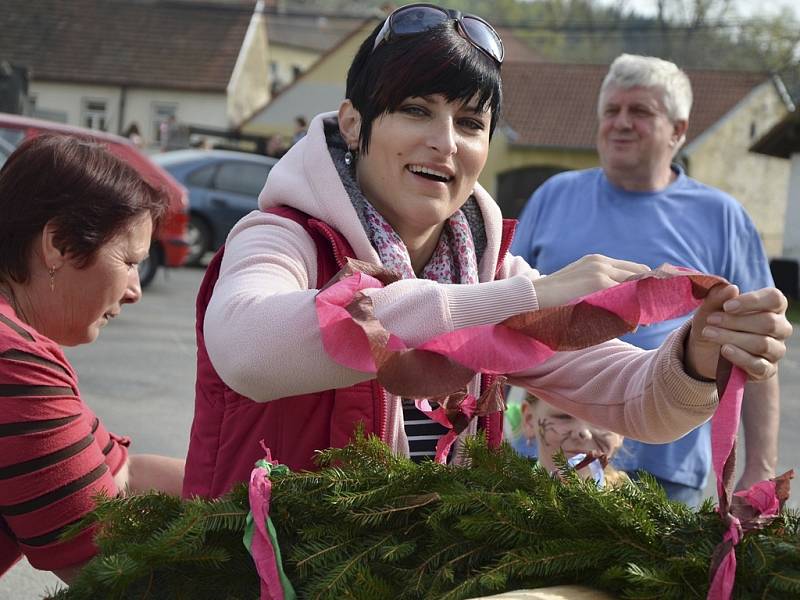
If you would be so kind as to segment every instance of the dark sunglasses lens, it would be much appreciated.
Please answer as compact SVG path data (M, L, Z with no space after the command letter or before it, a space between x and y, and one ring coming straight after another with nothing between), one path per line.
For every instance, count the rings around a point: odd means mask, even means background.
M462 21L462 25L465 31L472 41L492 56L499 62L502 62L504 53L502 42L499 37L487 24L480 20L465 15Z
M447 20L448 17L446 13L434 7L424 6L411 6L411 7L400 9L392 15L391 28L394 33L400 35L406 35L420 33L434 27Z

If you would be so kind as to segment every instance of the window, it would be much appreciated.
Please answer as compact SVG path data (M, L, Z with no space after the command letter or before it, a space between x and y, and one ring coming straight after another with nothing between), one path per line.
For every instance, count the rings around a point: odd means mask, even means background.
M302 67L301 67L297 65L292 65L292 75L293 79L295 79L299 77L302 73L303 72Z
M12 150L23 141L25 134L24 130L12 127L0 126L0 143L6 142L8 148L9 146Z
M191 186L206 188L211 188L213 179L217 166L218 165L210 165L208 166L199 168L188 175L186 179L187 184Z
M283 83L282 79L280 75L280 69L279 64L275 61L270 61L269 77L270 85L270 92L273 94L277 94L279 90L283 87Z
M90 99L83 99L82 106L82 125L87 128L103 131L107 131L107 104L106 100Z
M247 195L257 197L261 191L266 181L269 170L268 166L251 163L239 162L225 162L220 168L217 174L215 187L218 189Z
M167 141L163 139L167 131L170 118L177 118L177 104L171 103L152 103L151 133L151 139L160 144Z

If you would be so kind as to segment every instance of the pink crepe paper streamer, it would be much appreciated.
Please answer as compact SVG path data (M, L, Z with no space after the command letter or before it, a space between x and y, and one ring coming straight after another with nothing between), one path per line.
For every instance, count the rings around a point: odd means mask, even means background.
M732 493L735 472L736 438L739 426L741 406L746 377L745 373L737 367L733 367L720 395L720 404L712 419L712 463L716 474L720 516L727 527L722 541L716 548L712 557L711 578L707 600L729 600L732 596L735 581L736 561L735 547L741 540L745 530L762 528L778 515L782 506L775 480L757 482L747 490ZM718 385L724 380L724 370L731 365L721 358L718 370ZM791 476L791 472L777 479L783 479L788 491L788 480Z
M717 479L717 487L720 517L728 524L722 540L715 553L725 553L712 574L711 582L707 596L708 600L728 600L732 594L736 570L736 557L734 549L741 539L742 531L740 520L730 512L730 501L735 463L735 447L739 424L739 418L746 376L740 368L734 367L720 397L720 403L712 419L712 433L711 437L712 455L712 463Z
M440 464L446 464L449 453L460 432L456 430L447 415L445 410L441 407L433 409L427 399L415 400L416 407L433 420L439 423L449 429L448 433L440 437L436 447L435 461ZM465 416L467 420L471 419L475 413L477 408L477 399L471 395L466 395L459 407L459 413Z
M258 462L251 474L248 492L252 524L252 534L248 548L253 558L260 580L260 600L292 600L296 598L293 588L281 570L279 550L276 550L277 540L273 532L268 531L268 523L271 494L270 474L273 467L271 453L262 441L262 447L265 452L265 459ZM286 466L280 465L279 468L286 470Z
M780 501L777 494L775 481L761 481L746 490L735 492L733 496L741 498L760 513L763 516L776 516L780 511Z
M555 352L543 342L502 324L467 327L437 336L419 345L415 349L434 352L476 372L497 375L522 371L546 360ZM584 303L602 308L632 323L649 324L686 314L701 304L702 299L693 297L690 277L701 274L681 269L681 273L670 276L633 279L575 300L573 304ZM356 272L323 289L316 297L317 313L325 351L339 364L362 372L377 373L377 368L366 335L347 309L358 292L367 289L383 288L383 283L368 274ZM405 342L388 333L387 348L393 351L409 349Z

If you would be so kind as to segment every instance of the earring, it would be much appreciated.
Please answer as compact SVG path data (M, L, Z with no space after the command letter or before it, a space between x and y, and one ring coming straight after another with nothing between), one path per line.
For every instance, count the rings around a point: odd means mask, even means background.
M349 148L345 153L344 157L344 161L345 165L350 166L355 162L355 158L356 158L353 152Z
M48 268L49 276L49 283L50 291L53 292L55 287L55 277L56 269L53 265Z

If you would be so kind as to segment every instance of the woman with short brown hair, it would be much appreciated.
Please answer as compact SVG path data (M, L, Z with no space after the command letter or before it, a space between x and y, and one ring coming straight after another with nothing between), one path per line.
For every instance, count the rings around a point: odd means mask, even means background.
M167 198L142 179L138 172L99 144L62 136L44 135L25 141L9 158L0 172L0 408L0 575L24 554L35 568L50 570L68 582L78 568L95 553L91 528L63 542L60 534L94 508L94 497L101 492L109 495L153 489L179 494L184 461L165 457L128 454L129 439L112 434L81 400L77 376L60 348L92 342L107 323L118 316L123 306L141 299L137 266L148 254L153 228L165 211Z

